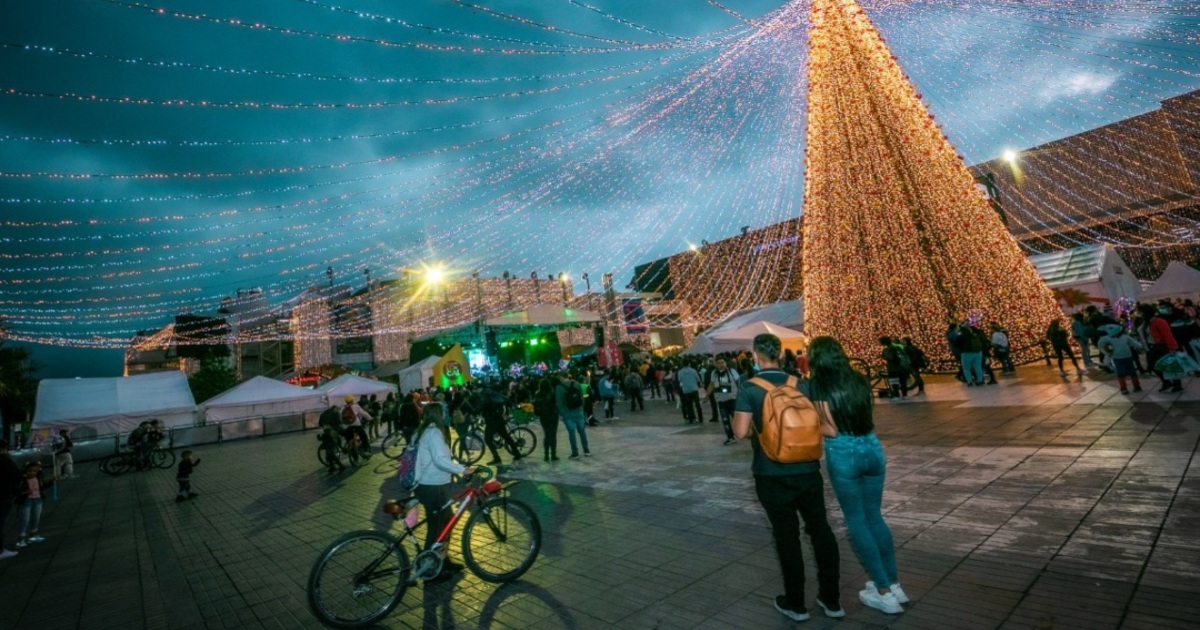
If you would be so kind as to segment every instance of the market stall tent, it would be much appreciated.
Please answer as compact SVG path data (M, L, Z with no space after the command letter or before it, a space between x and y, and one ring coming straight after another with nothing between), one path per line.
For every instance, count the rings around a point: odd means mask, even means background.
M205 402L201 406L206 422L224 422L247 419L302 415L309 412L324 411L327 407L323 393L295 386L262 376L256 376Z
M1142 292L1140 282L1114 248L1108 245L1096 244L1027 257L1047 285L1058 297L1066 312L1072 312L1081 309L1090 304L1115 306L1118 299L1123 298L1138 300ZM1076 293L1078 298L1073 297L1070 293Z
M1154 284L1143 292L1140 297L1141 301L1148 302L1164 299L1197 299L1200 295L1200 272L1186 264L1178 261L1172 261L1164 272Z
M402 370L397 373L400 392L405 393L428 387L434 372L434 367L440 361L441 357L435 356L430 356Z
M801 332L764 321L757 321L736 329L722 332L708 336L713 343L714 353L727 352L748 351L752 348L753 339L760 334L772 334L779 338L783 349L791 349L797 351L803 348L807 342L807 337Z
M397 386L387 382L365 378L350 374L344 374L318 387L316 391L324 394L329 404L341 404L343 398L348 395L355 397L376 395L379 399L383 399L390 393L397 393Z
M111 378L44 379L39 383L32 429L68 429L87 428L99 435L108 435L132 431L142 421L158 418L166 428L195 425L196 407L185 373L170 371Z

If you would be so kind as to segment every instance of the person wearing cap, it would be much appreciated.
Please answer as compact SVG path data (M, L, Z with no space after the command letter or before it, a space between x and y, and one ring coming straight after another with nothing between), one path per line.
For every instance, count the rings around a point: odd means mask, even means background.
M1134 352L1144 350L1142 344L1132 336L1127 333L1124 327L1118 324L1108 324L1100 326L1101 331L1106 335L1098 339L1097 346L1101 352L1112 359L1113 367L1118 379L1121 394L1130 394L1126 386L1126 378L1131 377L1134 393L1143 391L1139 379L1134 358Z
M368 413L357 403L352 395L347 395L344 399L345 405L341 413L344 426L343 435L347 442L351 441L353 435L358 435L362 451L369 457L371 453L369 439L362 424L363 420L372 421L372 416Z

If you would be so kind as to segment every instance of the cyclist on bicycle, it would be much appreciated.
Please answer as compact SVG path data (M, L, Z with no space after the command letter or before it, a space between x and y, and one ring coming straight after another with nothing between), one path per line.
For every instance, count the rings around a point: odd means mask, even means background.
M515 462L522 458L518 448L507 428L507 420L505 415L507 399L497 385L480 392L476 399L472 401L472 405L480 414L483 418L485 423L484 442L492 455L492 459L487 465L498 465L502 463L498 452L495 446L498 440L502 441Z
M344 466L340 461L337 451L340 441L341 419L339 409L336 405L331 405L319 418L319 426L322 430L319 440L326 455L325 459L329 473L344 471Z
M127 445L133 450L138 469L143 470L147 468L149 463L149 448L147 448L148 439L150 434L150 421L143 421L130 434L127 439Z
M477 470L474 466L466 467L454 460L449 447L449 432L445 422L445 409L442 405L432 404L426 407L416 434L418 441L415 471L417 484L415 493L427 517L425 549L431 548L451 517L450 512L442 509L455 495L456 489L452 483L452 475L469 476ZM448 559L444 547L442 551L443 564L442 572L426 583L442 582L454 573L463 570L463 565Z
M368 458L370 454L369 440L362 423L363 420L372 421L372 416L365 411L355 401L353 396L347 395L344 400L345 404L341 412L341 417L344 428L342 434L347 443L352 443L355 435L359 442L359 448Z

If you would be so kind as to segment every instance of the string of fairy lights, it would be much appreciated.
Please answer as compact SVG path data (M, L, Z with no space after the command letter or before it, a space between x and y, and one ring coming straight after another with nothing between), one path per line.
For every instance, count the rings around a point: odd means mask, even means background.
M688 0L695 20L602 0L568 0L532 15L518 3L455 2L368 9L332 0L302 0L285 7L211 3L199 11L173 2L55 0L17 12L19 31L0 28L0 63L23 71L5 73L0 98L15 122L0 132L0 244L0 314L8 336L43 343L123 348L138 330L160 327L181 312L210 312L237 289L254 286L268 297L252 308L253 316L284 315L313 286L365 286L363 269L379 281L424 264L443 264L460 283L473 270L492 282L503 271L627 276L633 265L669 254L680 308L670 316L692 327L706 326L737 310L799 295L799 240L807 127L810 1L787 2L764 13L743 1ZM997 158L1001 146L1017 150L1026 178L1047 184L1005 190L1020 210L1007 217L1031 252L1098 242L1150 251L1192 244L1197 227L1187 213L1151 224L1119 209L1149 193L1096 174L1080 152L1040 153L1023 150L1156 108L1160 101L1200 88L1200 45L1194 37L1200 2L1049 2L862 1L958 152L974 163ZM374 330L412 335L460 326L509 306L508 295L492 286L485 304L476 304L466 281L457 305L424 308L384 324L366 308L339 317L335 336ZM1126 152L1105 166L1135 174L1164 172L1172 165L1135 130L1120 128L1111 141ZM1195 196L1185 181L1164 177L1155 193ZM718 242L748 225L754 253ZM78 16L53 31L35 28L49 13ZM616 306L585 294L565 301L607 310ZM1022 66L1046 73L1045 81L1011 78ZM135 34L149 28L172 34L171 45ZM85 20L111 26L101 33L70 27ZM1064 85L1055 99L1045 96L1056 80ZM1087 74L1055 75L1078 66Z

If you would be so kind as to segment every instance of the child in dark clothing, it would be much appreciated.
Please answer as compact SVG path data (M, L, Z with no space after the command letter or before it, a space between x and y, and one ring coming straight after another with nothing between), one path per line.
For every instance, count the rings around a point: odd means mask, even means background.
M178 492L175 501L179 502L196 497L198 494L191 491L190 477L193 470L200 462L199 458L192 460L192 451L184 451L181 455L181 459L177 472Z

